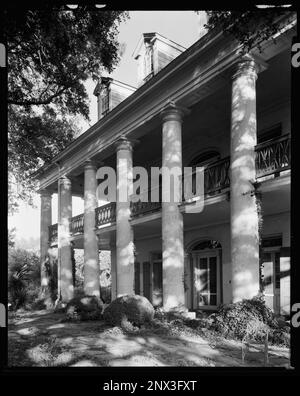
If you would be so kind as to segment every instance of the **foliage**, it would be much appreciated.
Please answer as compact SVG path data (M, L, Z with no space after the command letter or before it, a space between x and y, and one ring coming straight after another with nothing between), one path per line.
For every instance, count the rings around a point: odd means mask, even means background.
M9 250L10 248L14 248L15 244L15 236L16 228L13 228L8 230L8 246Z
M242 52L249 52L253 47L257 46L260 51L262 42L271 38L281 30L281 23L280 18L284 16L292 16L292 13L281 7L274 7L274 8L250 10L222 11L207 11L208 16L208 20L205 26L209 31L214 28L221 29L226 34L232 35L242 46Z
M120 59L120 47L117 41L119 23L128 17L128 12L118 11L91 11L85 6L80 6L75 10L64 10L64 7L53 7L46 3L41 9L25 10L5 9L2 23L4 38L7 43L8 69L8 125L9 137L8 141L9 167L9 207L12 214L18 207L18 198L32 203L31 189L35 187L34 181L29 180L29 175L36 171L41 165L46 164L61 150L69 144L80 131L76 126L78 116L88 119L89 111L88 96L84 84L89 78L98 79L104 70L111 72Z
M111 303L111 287L110 264L110 251L99 251L100 275L100 286L101 298L104 303ZM83 289L84 277L84 253L82 249L74 249L75 267L75 286L79 289Z
M85 321L86 320L96 320L102 318L103 303L98 297L94 296L87 296L82 293L78 293L74 298L69 301L66 307L66 316L67 320Z
M248 335L255 339L262 340L268 329L270 342L286 344L288 342L287 329L280 326L278 321L270 308L267 307L262 296L261 295L250 299L245 299L236 303L220 306L217 312L211 315L212 322L210 328L220 333L226 337L231 337L242 340Z
M124 295L112 301L110 305L105 309L103 314L104 320L108 323L112 325L119 325L127 327L128 322L137 327L147 322L151 322L154 316L154 309L152 305L147 298L139 295Z
M8 257L8 297L13 309L17 309L23 306L27 303L32 303L38 296L40 280L40 270L39 257L36 253L27 251L23 249L10 249Z

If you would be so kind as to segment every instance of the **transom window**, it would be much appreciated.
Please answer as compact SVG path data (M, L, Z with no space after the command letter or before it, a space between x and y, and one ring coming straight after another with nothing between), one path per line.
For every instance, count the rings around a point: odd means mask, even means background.
M221 244L218 241L214 240L206 240L198 243L194 246L192 250L195 251L207 249L217 249L221 248Z

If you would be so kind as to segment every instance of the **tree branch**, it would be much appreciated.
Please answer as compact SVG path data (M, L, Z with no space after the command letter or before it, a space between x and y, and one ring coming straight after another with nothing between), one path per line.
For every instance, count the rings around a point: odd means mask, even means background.
M69 87L63 87L63 88L59 90L55 93L52 95L51 95L46 99L41 99L21 100L17 100L9 99L7 100L8 104L21 105L19 106L36 105L45 105L50 104L53 100L54 99L62 94L66 89L71 88Z

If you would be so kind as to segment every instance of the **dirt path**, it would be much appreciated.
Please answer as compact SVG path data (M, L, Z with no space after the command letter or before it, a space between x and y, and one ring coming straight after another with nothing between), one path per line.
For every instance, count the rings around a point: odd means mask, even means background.
M157 329L145 328L135 334L127 334L117 327L109 327L102 321L71 323L62 321L64 315L50 313L42 311L31 313L23 313L10 321L9 328L9 366L214 366L225 367L250 366L254 367L263 366L263 352L259 346L251 347L244 364L241 360L241 343L222 340L212 343L203 337L184 334L167 334ZM289 352L287 348L269 347L269 366L289 366Z

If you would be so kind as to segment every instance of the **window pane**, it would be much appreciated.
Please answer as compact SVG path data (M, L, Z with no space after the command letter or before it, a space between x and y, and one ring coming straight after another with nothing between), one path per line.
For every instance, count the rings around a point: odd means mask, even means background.
M198 305L201 306L205 305L209 305L208 296L207 294L199 294L199 300Z
M200 292L204 292L208 291L208 269L207 258L200 258Z
M272 258L271 253L265 253L263 254L262 263L262 268L263 282L264 290L266 294L272 294L273 292L273 275L274 277L273 270L273 262Z
M211 294L210 297L210 305L217 305L217 298L216 294Z

